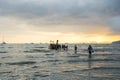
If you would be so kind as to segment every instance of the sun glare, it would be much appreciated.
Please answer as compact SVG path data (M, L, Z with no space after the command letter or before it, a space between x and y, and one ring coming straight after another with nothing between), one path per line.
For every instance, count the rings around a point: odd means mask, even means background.
M99 36L95 38L95 39L97 43L101 43L105 41L104 38L105 37Z

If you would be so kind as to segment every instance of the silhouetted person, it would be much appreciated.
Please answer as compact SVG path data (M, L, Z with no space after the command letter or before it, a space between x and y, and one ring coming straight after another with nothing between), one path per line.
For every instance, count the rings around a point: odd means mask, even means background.
M56 49L57 51L59 47L58 44L58 39L56 42L56 47L55 45Z
M77 45L74 46L75 54L77 51Z
M88 47L89 57L90 59L93 52L94 52L92 46L90 44Z
M65 50L65 46L66 45L62 44L62 49Z

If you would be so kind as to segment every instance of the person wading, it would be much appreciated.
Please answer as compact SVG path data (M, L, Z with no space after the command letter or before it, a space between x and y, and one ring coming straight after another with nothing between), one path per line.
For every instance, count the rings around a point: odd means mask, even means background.
M77 45L75 45L74 48L75 53L77 53Z
M94 51L91 45L89 45L88 48L89 58L91 58L91 56Z

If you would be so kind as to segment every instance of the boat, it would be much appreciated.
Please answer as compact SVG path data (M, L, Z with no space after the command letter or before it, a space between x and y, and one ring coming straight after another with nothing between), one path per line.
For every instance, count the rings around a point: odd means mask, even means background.
M2 39L2 43L0 44L6 44L5 40L4 42L4 36Z
M50 41L49 49L56 50L61 49L61 46L62 45L58 44L58 39L55 44L54 41Z
M2 44L6 44L6 42L2 42Z

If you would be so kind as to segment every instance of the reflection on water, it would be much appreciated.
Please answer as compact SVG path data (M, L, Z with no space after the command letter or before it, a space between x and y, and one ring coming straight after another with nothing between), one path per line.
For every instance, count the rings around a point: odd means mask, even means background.
M88 61L88 68L91 69L92 64L91 60L93 59L89 58Z
M120 65L119 63L120 59L120 55L118 47L114 45L114 47L111 45L100 45L102 44L93 45L94 49L95 49L95 53L94 53L89 57L87 50L88 45L86 44L78 44L78 48L76 54L74 50L74 45L70 44L69 46L69 50L68 51L60 50L59 51L51 50L48 49L48 44L6 44L4 45L0 45L0 79L3 80L115 80L120 79L119 75L120 75L119 69L120 71Z
M88 69L91 69L92 64L91 59L91 55L88 60ZM91 78L92 74L91 76L91 71L88 71L88 80L92 80Z

